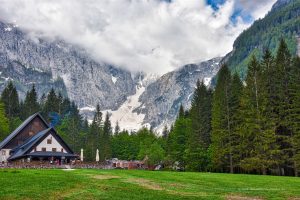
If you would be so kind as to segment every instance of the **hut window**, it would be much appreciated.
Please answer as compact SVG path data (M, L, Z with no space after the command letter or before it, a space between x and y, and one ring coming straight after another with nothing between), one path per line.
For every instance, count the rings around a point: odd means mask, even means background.
M44 148L43 146L42 151L45 152L46 150L45 146Z
M56 148L52 148L52 152L56 152L57 151Z
M63 149L64 148L61 148L61 152L64 152Z
M2 154L4 157L6 154L6 153L3 149Z
M47 139L47 144L52 144L52 139Z

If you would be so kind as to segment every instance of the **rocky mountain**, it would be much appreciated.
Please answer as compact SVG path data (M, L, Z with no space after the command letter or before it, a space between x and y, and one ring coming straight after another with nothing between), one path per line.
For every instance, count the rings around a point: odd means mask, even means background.
M128 97L126 101L116 110L106 110L113 115L110 116L113 124L118 122L121 128L134 131L143 126L155 128L157 131L161 131L166 124L169 127L175 120L177 116L179 108L182 103L187 109L190 105L197 80L204 81L206 85L210 85L211 78L216 75L219 69L219 63L222 58L215 58L208 61L202 62L198 64L191 64L184 66L177 70L168 73L160 77L152 74L141 74L136 88L137 92L133 95Z
M140 113L145 115L145 122L151 122L151 126L159 128L157 129L162 129L164 125L170 125L175 119L177 115L179 108L182 103L187 109L190 105L193 95L196 86L197 80L204 81L205 85L209 85L212 77L216 75L219 69L219 64L222 58L215 58L208 61L197 64L191 64L184 66L178 70L165 74L156 81L148 86L145 91L140 97L141 105L134 110L135 112Z
M0 87L2 90L7 80L13 80L17 85L22 98L31 85L35 84L40 95L53 87L64 92L70 99L75 100L80 107L91 106L95 106L98 102L103 109L116 109L125 101L127 97L135 93L135 81L130 72L103 63L99 63L90 58L85 51L75 46L70 45L58 40L52 41L37 39L33 40L29 35L21 31L15 24L0 23L0 66L1 78Z
M135 130L143 126L149 126L158 127L173 122L176 117L178 109L180 105L189 106L192 94L197 80L204 80L208 84L210 80L218 71L218 65L220 58L213 59L209 61L198 64L193 64L187 65L178 70L166 74L161 77L157 75L140 73L134 74L120 68L103 63L95 62L83 49L60 40L54 40L32 37L24 32L15 24L9 24L0 22L0 91L2 91L8 80L12 80L16 84L21 98L24 98L27 91L34 83L40 96L44 93L46 93L53 87L76 102L80 108L82 114L91 119L96 104L99 103L103 111L111 112L113 124L118 121L121 127L131 130Z

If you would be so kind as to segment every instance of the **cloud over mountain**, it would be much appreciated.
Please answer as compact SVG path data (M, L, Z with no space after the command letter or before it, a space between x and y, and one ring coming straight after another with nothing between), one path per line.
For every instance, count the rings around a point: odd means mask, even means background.
M141 71L163 73L174 69L187 63L197 62L225 54L231 50L233 41L242 30L249 26L249 22L244 21L243 16L236 16L236 22L231 21L238 5L242 8L242 12L246 12L254 18L263 16L275 0L266 0L263 4L256 0L257 6L253 6L254 1L238 0L228 0L219 5L217 10L213 9L205 0L174 0L170 1L148 0L66 0L62 1L56 0L0 0L0 19L10 23L14 21L33 38L40 37L51 39L59 38L83 48L97 60L119 66L132 71Z

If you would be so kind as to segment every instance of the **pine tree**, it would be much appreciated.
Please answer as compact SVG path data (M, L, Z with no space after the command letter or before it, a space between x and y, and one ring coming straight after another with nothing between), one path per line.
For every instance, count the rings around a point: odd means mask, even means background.
M56 94L54 89L52 88L48 94L47 97L43 110L43 112L48 119L49 119L49 114L53 112L58 113L59 113L59 100Z
M83 121L82 129L86 132L88 132L89 128L89 123L87 117L85 117Z
M43 108L46 102L46 100L47 98L45 93L43 93L40 98L40 106Z
M178 118L184 118L185 116L185 111L183 106L181 103L179 110Z
M120 128L119 123L117 120L114 130L114 135L118 135L120 132Z
M207 150L210 144L211 126L211 101L212 95L211 91L207 90L207 89L203 82L198 81L196 89L193 97L192 104L190 112L191 126L191 131L188 135L187 148L185 152L185 157L188 169L194 171L203 171L207 170L207 167L210 162L208 157Z
M300 103L299 105L300 99L300 58L298 57L293 60L293 61L291 70L289 74L290 81L289 84L289 89L290 99L291 99L287 118L288 124L291 130L291 136L290 140L292 148L291 152L292 152L291 162L293 163L294 173L295 177L299 175L300 165Z
M3 103L1 101L0 104L0 141L1 141L8 136L9 132L9 123L8 119L5 114L5 108Z
M68 98L64 98L61 106L62 108L61 107L63 117L64 115L68 115L69 111L70 113L71 107L71 103L69 99Z
M101 112L99 104L96 107L96 109L92 123L90 127L90 130L88 135L87 144L88 144L87 149L87 158L89 161L93 161L95 159L96 155L96 151L97 149L100 150L101 145L101 137L103 125L102 116L102 112ZM100 155L104 154L102 153L104 152L100 151Z
M222 171L229 166L230 172L233 173L234 166L233 159L233 154L231 144L233 130L231 128L230 103L230 93L231 75L228 67L225 65L221 67L221 68L218 74L218 79L213 98L212 117L212 161L214 166Z
M274 109L276 128L277 143L280 149L280 154L277 158L278 161L280 161L279 166L280 174L285 176L286 171L289 167L293 165L291 156L293 151L292 138L292 130L289 126L289 117L288 117L290 110L290 102L292 101L289 87L290 85L290 78L289 76L291 72L292 63L291 62L291 56L287 46L284 40L281 40L277 53L275 61L275 72L274 77L275 81L273 83L275 87L274 104Z
M106 159L111 158L112 153L111 148L111 142L112 130L111 123L109 118L109 114L107 111L103 127L103 134L101 139L102 141L102 147L101 149L103 153L102 156L103 154L102 160L104 161Z
M5 87L1 95L1 101L4 103L6 116L10 119L17 117L19 117L20 111L19 99L18 94L16 88L13 84L12 81L9 81L8 85Z
M268 122L268 112L267 105L268 97L266 87L266 80L264 79L262 66L254 56L250 63L248 68L248 72L246 80L246 86L243 92L241 103L241 113L242 123L240 128L241 136L241 144L242 148L240 149L244 154L241 163L242 168L248 171L257 170L266 175L266 170L272 167L275 163L273 157L276 150L275 144L276 140L275 136L274 131Z
M190 119L185 117L183 105L182 107L181 105L179 114L176 121L175 122L173 130L170 133L168 139L170 144L169 145L169 155L172 162L178 162L179 167L181 168L185 168L185 157L184 152L186 148L187 138L190 131L190 127L191 127L190 123Z
M173 140L172 142L173 137L172 137L174 130L174 125L172 124L170 128L169 132L166 139L165 138L166 142L165 147L166 154L165 152L166 156L165 161L168 166L172 165L172 160L171 156L172 148L172 144Z
M239 128L241 123L241 119L239 111L240 109L240 103L243 90L243 84L239 77L240 76L236 73L232 76L230 91L229 105L230 125L232 132L231 130L230 139L230 144L232 155L232 159L234 163L239 163L240 159L242 158L240 146L241 144L239 132Z
M61 125L56 128L58 129L60 134L62 134L66 141L75 152L80 152L80 148L81 149L84 142L83 139L84 137L81 136L82 131L82 127L83 121L78 109L77 105L73 102L72 102L70 111L69 115L64 118Z
M25 116L22 117L26 118L31 115L35 113L39 112L40 108L38 101L37 93L36 92L35 85L33 85L30 91L27 92L26 95L24 103L24 108L23 106L24 112L24 113Z

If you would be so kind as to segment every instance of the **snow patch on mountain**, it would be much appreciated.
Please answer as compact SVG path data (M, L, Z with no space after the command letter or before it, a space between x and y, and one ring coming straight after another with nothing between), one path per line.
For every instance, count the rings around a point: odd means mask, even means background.
M67 88L70 88L72 84L71 80L70 79L70 75L66 74L62 75L62 78Z
M95 111L95 107L88 106L80 108L80 110L81 112L86 111L94 112Z
M136 94L135 94L126 98L128 99L121 105L119 109L114 111L110 110L106 110L102 112L105 113L107 112L111 114L111 117L110 117L112 125L115 126L117 122L118 122L121 129L125 129L129 131L136 131L142 127L148 125L144 123L145 114L139 114L134 112L134 108L135 109L141 105L141 102L139 102L139 97L144 93L145 89L145 87L141 85L137 85L136 88Z
M10 27L8 27L4 29L5 31L9 32L13 29Z
M116 83L118 78L113 76L112 75L112 80L114 84Z
M212 78L213 77L207 77L203 79L203 81L206 86L210 86Z

